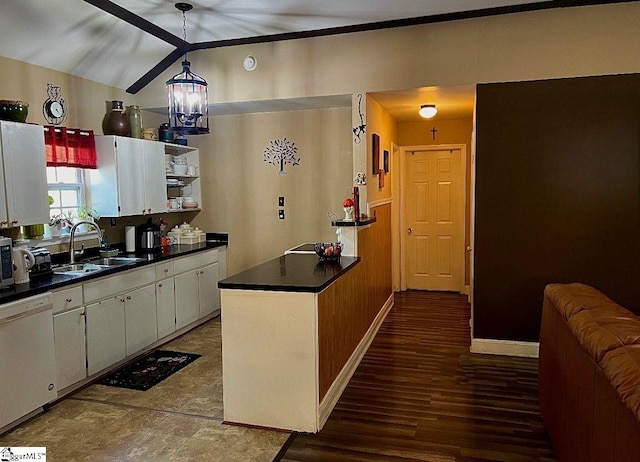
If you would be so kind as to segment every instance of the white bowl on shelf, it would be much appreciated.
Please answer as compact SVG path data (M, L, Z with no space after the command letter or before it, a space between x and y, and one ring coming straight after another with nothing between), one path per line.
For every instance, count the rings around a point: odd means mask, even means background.
M178 164L174 164L173 167L174 174L179 175L185 175L187 170L187 165Z

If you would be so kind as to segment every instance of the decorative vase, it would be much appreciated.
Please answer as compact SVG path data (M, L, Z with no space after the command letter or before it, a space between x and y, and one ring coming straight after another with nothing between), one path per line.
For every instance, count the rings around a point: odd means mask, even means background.
M344 220L347 221L354 221L354 213L355 209L354 206L350 206L348 207L343 207L344 213L345 213L345 217Z
M130 126L129 119L123 111L123 101L114 100L112 103L112 111L108 114L103 134L108 135L130 136Z
M142 134L142 116L140 107L136 105L132 105L128 107L128 114L130 126L130 136L133 138L141 138Z
M52 237L52 238L61 236L62 227L62 223L58 221L58 223L51 225L47 225L46 228L48 228L48 234L45 229L45 236Z

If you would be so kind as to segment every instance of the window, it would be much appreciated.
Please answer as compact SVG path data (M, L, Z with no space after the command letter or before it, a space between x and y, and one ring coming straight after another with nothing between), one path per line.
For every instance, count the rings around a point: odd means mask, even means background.
M47 167L48 195L54 200L50 205L50 216L61 215L68 218L78 215L80 208L84 203L84 193L83 172L81 168L65 167Z

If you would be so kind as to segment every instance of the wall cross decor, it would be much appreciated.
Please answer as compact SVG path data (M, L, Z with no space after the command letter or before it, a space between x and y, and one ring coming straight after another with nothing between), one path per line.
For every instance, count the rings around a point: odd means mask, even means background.
M438 131L434 126L430 131L432 134L432 139L435 140L436 138L436 134Z

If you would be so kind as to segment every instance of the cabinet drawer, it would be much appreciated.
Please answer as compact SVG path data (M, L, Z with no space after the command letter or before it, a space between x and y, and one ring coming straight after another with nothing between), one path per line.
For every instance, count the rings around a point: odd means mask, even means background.
M174 273L177 274L192 270L193 269L202 267L218 261L218 249L214 249L209 251L196 253L191 255L174 260Z
M83 303L82 285L78 285L78 286L57 291L52 293L53 307L53 313L55 314L63 312L73 308L81 306Z
M169 277L172 277L174 273L173 261L158 264L155 266L156 282Z
M85 303L95 301L124 292L129 291L143 285L151 284L155 282L155 270L153 266L149 266L144 268L122 272L112 276L98 279L92 282L84 284L84 297Z

